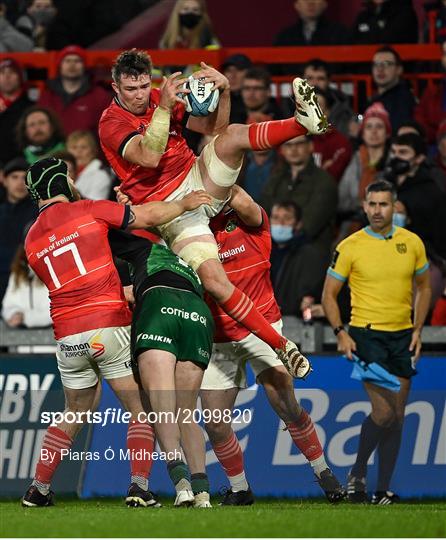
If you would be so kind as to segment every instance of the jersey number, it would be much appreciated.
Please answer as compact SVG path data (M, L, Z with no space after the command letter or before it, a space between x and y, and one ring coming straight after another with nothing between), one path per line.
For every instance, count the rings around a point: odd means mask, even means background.
M71 242L52 252L52 257L57 257L69 251L71 251L76 265L79 271L80 275L84 275L88 273L87 272L80 255L77 247L75 243ZM52 279L56 289L60 288L61 284L55 272L50 260L50 256L46 256L43 260L47 266Z

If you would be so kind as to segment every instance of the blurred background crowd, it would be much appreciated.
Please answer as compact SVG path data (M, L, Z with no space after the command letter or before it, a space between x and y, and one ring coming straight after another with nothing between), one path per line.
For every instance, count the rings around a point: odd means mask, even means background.
M446 324L446 0L427 2L420 0L283 0L240 3L230 0L139 0L7 0L0 3L0 297L3 319L10 327L44 327L50 324L48 298L44 287L28 268L23 248L23 238L37 211L28 197L24 182L27 166L44 156L54 155L68 162L70 174L82 196L89 199L114 199L113 187L120 184L99 150L97 127L99 118L112 99L109 70L88 61L90 52L136 47L156 49L198 49L217 50L227 47L298 47L374 45L367 62L348 63L326 60L323 54L304 62L290 62L290 55L273 63L256 61L242 52L227 55L218 67L231 83L231 122L248 123L291 117L294 106L288 96L292 76L301 75L317 88L319 103L328 116L333 129L320 137L301 136L272 150L247 153L238 182L269 213L273 243L271 276L282 314L314 319L325 317L319 300L326 271L335 244L367 224L361 205L367 185L382 177L394 182L398 195L394 223L412 230L424 241L430 263L433 292L430 321L433 326ZM438 62L419 58L405 62L398 51L401 44L430 43L438 50ZM196 66L160 65L154 72L155 86L163 75L179 68L189 74ZM55 77L51 77L40 59L45 51L55 51ZM187 143L197 152L206 141L186 130ZM348 294L343 294L344 319L349 320Z

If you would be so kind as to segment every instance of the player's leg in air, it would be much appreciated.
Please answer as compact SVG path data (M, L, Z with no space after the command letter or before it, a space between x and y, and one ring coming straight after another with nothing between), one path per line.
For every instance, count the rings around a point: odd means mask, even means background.
M133 323L134 347L134 356L137 360L138 370L141 383L149 398L152 410L157 416L155 427L158 441L162 449L167 455L167 469L176 491L175 506L210 507L209 483L205 470L205 446L204 435L201 429L195 422L193 412L196 408L198 395L204 371L208 364L212 348L213 322L209 309L201 297L190 291L155 286L146 292ZM187 460L187 466L182 457L182 448Z
M230 424L221 421L225 409L232 410L239 390L246 387L246 362L248 358L258 383L262 384L272 407L284 423L295 445L307 459L313 469L317 481L325 493L329 501L335 503L345 498L345 491L331 471L326 462L324 453L311 418L296 400L292 379L285 368L280 363L270 349L252 334L237 342L221 343L215 345L214 353L203 381L201 395L203 408L214 412L211 416L211 422L205 424L206 430L216 455L227 475L231 486L223 501L223 505L243 505L252 504L254 498L245 476L242 451ZM274 326L280 331L282 324L279 320Z
M148 423L140 420L145 416L139 388L131 371L130 360L129 327L111 327L89 331L59 339L57 343L57 360L65 395L66 403L65 413L75 413L83 423L75 423L64 420L48 428L43 441L33 481L22 500L22 505L27 507L48 506L53 505L53 493L50 488L53 476L63 458L63 453L70 449L76 436L87 420L87 411L94 411L100 399L100 386L97 371L105 378L125 409L131 413L127 434L127 447L130 451L131 481L126 501L129 506L157 507L161 506L149 489L148 480L152 462L150 457L153 451L155 438L153 427ZM71 356L70 351L77 350L76 346L93 343L98 342L104 344L106 353L96 359L97 350L89 346L83 356Z
M197 185L202 185L215 199L215 203L209 211L209 217L217 214L223 207L238 176L245 151L271 148L297 136L308 132L318 134L326 131L328 123L319 106L313 88L304 80L295 78L293 85L296 107L295 117L285 120L256 123L250 125L232 124L204 148L197 162L200 179ZM296 345L276 332L259 312L249 298L229 281L219 261L216 242L203 218L203 209L200 217L200 213L186 215L161 229L163 236L175 253L181 256L198 274L206 289L226 313L272 347L291 372L297 366L302 368L296 370L300 376L307 374L310 369L309 362L299 352ZM206 77L207 70L203 69L201 74ZM210 70L211 76L216 70ZM192 122L190 126L194 130Z

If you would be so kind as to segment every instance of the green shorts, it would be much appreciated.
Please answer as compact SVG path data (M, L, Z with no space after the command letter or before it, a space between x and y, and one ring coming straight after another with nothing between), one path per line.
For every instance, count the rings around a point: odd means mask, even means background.
M146 293L133 323L133 329L132 352L135 359L145 350L157 349L171 352L179 360L191 360L205 369L209 363L212 351L214 328L214 322L210 311L204 300L192 292L164 287L155 287Z
M412 334L412 329L396 331L381 331L350 326L349 333L352 338L355 342L357 347L357 356L367 363L376 362L384 368L390 373L399 377L409 378L418 373L412 367L411 357L413 353L409 351Z

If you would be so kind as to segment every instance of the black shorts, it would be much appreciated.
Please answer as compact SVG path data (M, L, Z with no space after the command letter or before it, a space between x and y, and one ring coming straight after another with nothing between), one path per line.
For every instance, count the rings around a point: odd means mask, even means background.
M412 363L411 358L414 353L409 351L412 334L412 329L408 329L397 331L382 331L349 326L349 334L356 343L357 351L357 356L368 364L374 362L380 365L390 373L399 377L406 378L410 378L418 372L412 368Z

